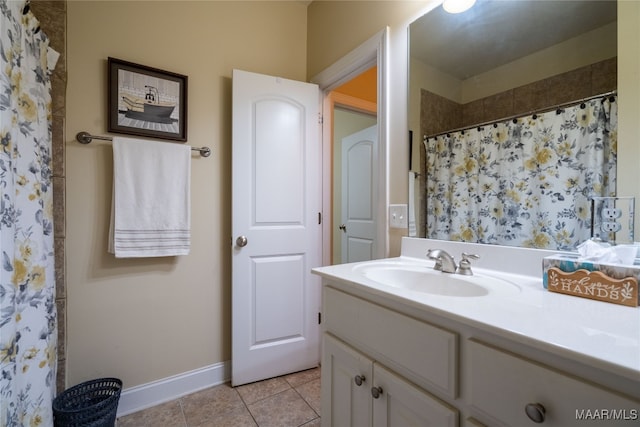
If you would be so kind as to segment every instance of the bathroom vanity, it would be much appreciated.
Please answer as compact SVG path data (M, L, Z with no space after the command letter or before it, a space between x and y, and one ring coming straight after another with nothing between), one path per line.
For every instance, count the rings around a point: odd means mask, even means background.
M550 426L636 424L640 421L640 308L626 307L549 292L542 287L542 258L554 252L407 238L403 238L401 257L313 269L323 280L322 426L394 426L417 425L452 426L524 426L539 423ZM472 264L473 276L452 275L433 270L434 262L426 259L427 250L443 249L459 260L462 252L479 254L480 258Z

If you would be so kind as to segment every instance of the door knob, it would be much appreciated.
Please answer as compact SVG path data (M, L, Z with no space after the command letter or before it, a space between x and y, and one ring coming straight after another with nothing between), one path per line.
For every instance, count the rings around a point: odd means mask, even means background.
M362 375L356 375L354 379L355 383L357 386L361 386L364 382L366 378Z
M248 241L247 237L245 236L239 236L236 240L236 245L240 247L243 247L247 245Z
M339 227L339 229L346 233L346 226L345 224L341 224Z

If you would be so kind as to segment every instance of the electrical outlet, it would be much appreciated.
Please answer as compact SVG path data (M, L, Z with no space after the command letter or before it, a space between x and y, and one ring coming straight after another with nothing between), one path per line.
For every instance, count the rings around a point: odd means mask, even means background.
M616 232L620 231L621 227L621 223L615 222L610 221L608 222L603 222L601 225L601 230L607 232Z
M613 208L603 208L602 211L602 217L604 220L621 218L622 214L622 210L621 209Z
M600 197L594 196L591 201L591 225L592 223L591 237L600 239L611 244L631 244L635 241L634 236L634 225L635 197Z

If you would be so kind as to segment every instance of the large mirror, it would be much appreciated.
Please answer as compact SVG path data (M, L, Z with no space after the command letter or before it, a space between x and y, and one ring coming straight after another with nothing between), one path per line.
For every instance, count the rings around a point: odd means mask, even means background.
M440 5L410 25L409 102L410 157L409 174L410 236L565 250L570 250L591 236L593 196L616 196L617 38L617 2L584 0L477 0L472 8L460 14L449 14ZM615 222L622 227L615 236L631 236L626 201L616 201L623 216ZM568 128L590 135L585 139L566 132ZM467 175L464 185L447 181ZM458 224L451 223L450 217L461 217ZM607 233L601 236L606 240L613 234ZM558 165L569 169L558 172ZM438 217L448 220L438 224ZM559 133L564 139L560 148Z

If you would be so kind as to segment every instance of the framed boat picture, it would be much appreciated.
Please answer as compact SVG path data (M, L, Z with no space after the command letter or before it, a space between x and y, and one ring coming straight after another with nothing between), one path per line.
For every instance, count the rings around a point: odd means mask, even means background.
M108 131L118 133L181 141L187 141L187 88L188 80L187 76L108 57L108 116Z

